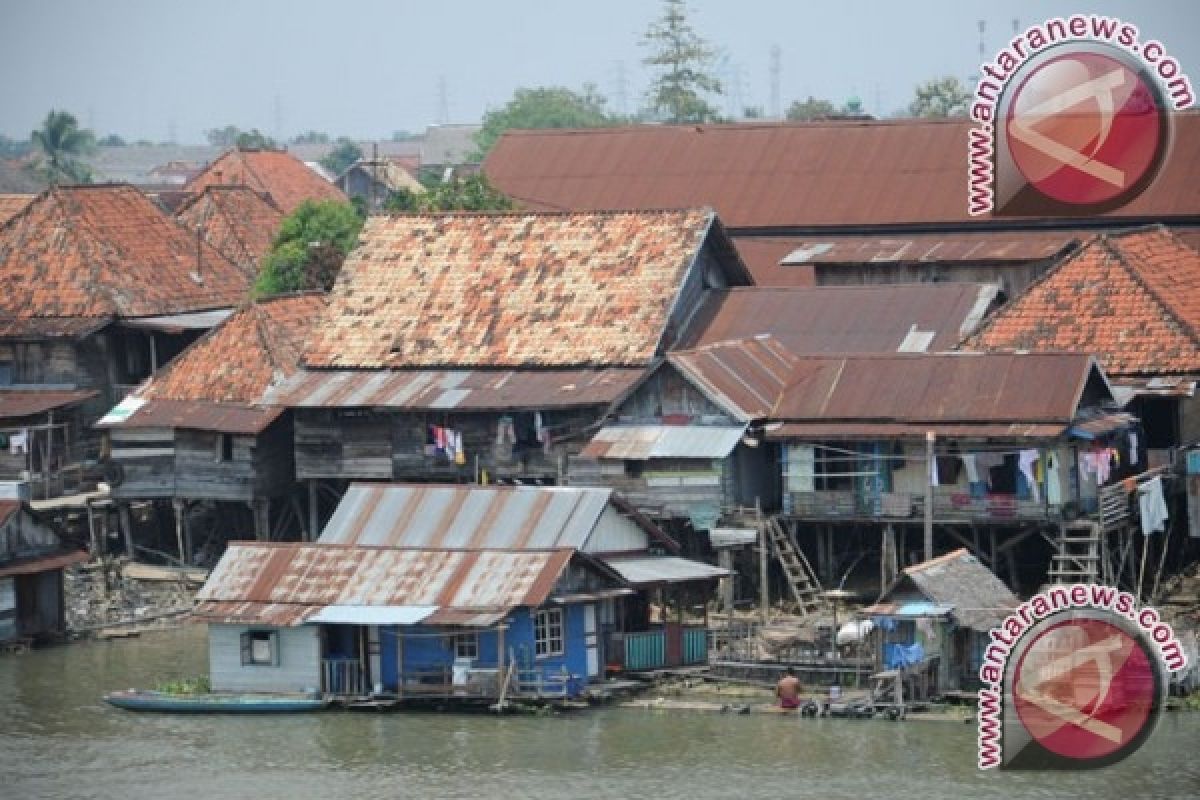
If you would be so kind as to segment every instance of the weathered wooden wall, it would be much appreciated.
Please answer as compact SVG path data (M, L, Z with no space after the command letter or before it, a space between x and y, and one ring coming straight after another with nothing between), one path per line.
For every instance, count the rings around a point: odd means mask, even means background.
M211 687L216 691L251 692L301 692L320 689L320 646L317 626L311 625L277 629L280 652L278 665L241 665L241 633L268 627L251 628L246 626L213 624L208 627L210 675Z

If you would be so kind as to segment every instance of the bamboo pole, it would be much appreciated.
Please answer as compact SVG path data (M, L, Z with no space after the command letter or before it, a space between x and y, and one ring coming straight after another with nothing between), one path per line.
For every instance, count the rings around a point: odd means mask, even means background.
M933 531L934 473L936 466L934 460L934 453L935 433L931 431L926 431L926 470L925 493L924 522L924 560L929 562L933 557Z

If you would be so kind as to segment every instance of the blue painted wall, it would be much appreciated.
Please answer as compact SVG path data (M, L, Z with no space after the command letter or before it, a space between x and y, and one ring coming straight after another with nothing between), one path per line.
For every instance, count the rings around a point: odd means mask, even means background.
M547 676L560 674L564 670L579 679L572 682L572 694L578 693L587 682L583 604L563 606L564 616L564 653L560 656L535 658L533 615L529 609L517 609L507 619L508 627L505 633L505 659L511 651L523 669L537 669ZM464 630L423 626L404 627L404 671L408 672L449 668L454 660L453 635ZM396 626L387 626L380 629L382 681L386 689L394 691L398 687ZM490 630L479 633L479 656L475 663L476 667L491 668L497 667L497 632Z

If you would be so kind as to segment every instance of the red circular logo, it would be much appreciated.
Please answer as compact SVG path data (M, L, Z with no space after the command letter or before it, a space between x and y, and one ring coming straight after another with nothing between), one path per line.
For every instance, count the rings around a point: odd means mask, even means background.
M1054 56L1033 67L1015 89L1005 117L1007 140L1014 164L1030 187L1048 198L1072 206L1120 205L1140 193L1154 176L1165 152L1168 132L1165 108L1156 82L1131 59L1116 49L1110 54L1088 50Z
M1108 622L1092 618L1074 618L1044 629L1025 649L1013 674L1012 696L1020 722L1033 740L1055 755L1077 761L1103 760L1140 744L1143 732L1154 722L1158 701L1154 655L1149 652L1143 640Z

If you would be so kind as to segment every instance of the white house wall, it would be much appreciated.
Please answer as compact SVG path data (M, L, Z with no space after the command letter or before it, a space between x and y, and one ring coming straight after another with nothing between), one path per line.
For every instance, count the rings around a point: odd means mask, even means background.
M320 658L317 626L303 626L287 628L270 628L266 626L252 626L212 624L209 628L209 645L210 681L214 691L250 692L300 692L317 690L320 686ZM279 656L278 666L256 665L241 665L241 634L251 630L274 630L278 635Z

